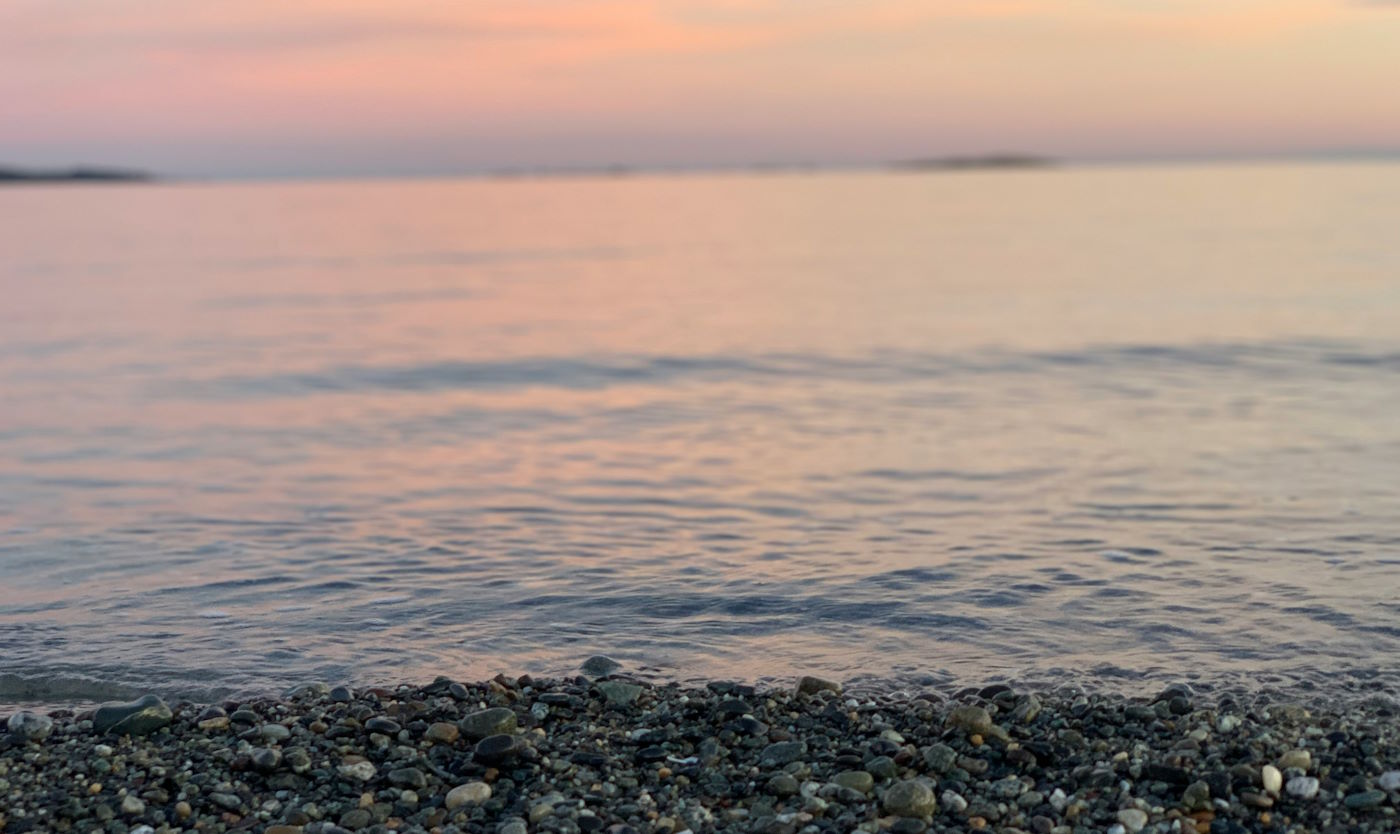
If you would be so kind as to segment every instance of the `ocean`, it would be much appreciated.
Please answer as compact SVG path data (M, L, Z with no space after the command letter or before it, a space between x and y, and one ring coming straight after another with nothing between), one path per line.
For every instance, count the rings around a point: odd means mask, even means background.
M1082 166L950 173L843 172L5 187L0 201L0 703L92 701L144 691L204 700L312 681L366 683L572 672L599 652L654 680L784 681L809 672L871 689L946 688L997 681L1141 691L1180 681L1206 691L1277 687L1336 696L1395 688L1400 637L1400 164Z

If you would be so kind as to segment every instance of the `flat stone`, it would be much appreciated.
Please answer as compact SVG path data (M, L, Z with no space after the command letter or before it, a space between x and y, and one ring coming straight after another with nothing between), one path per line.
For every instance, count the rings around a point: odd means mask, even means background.
M489 736L514 733L518 727L517 717L511 709L503 707L498 707L471 713L458 721L457 725L462 735L471 740L480 740Z
M291 734L290 729L283 725L274 723L269 723L261 726L258 731L260 736L265 739L272 742L278 742L287 740Z
M382 716L376 716L367 720L364 725L365 730L374 733L379 733L384 735L393 736L397 735L401 729L399 723L389 718Z
M388 776L390 783L396 786L415 789L421 789L426 787L427 781L424 773L416 768L406 767L408 768L400 768L389 771Z
M289 699L310 698L316 698L326 696L330 691L330 687L325 682L312 682L298 685L291 687L284 692L284 697Z
M424 739L436 744L452 744L457 740L460 734L460 728L455 724L444 722L434 722L424 733Z
M445 807L450 811L469 804L478 805L490 799L492 792L490 785L480 781L463 784L450 790L444 800Z
M20 711L10 716L6 727L12 736L27 742L38 742L48 737L53 730L53 720L47 716L28 711Z
M163 700L154 695L147 695L128 703L109 703L101 706L96 710L93 720L93 730L97 733L127 734L137 736L148 735L169 724L173 718L173 713Z
M226 810L233 812L239 811L242 807L242 802L240 798L233 794L218 792L208 794L209 800L216 805Z
M937 800L932 789L925 783L913 780L904 780L894 784L886 791L882 801L882 806L887 813L902 817L916 817L920 818L931 817L937 810Z
M643 687L622 681L615 681L611 680L599 683L595 686L608 702L615 706L627 706L637 701L643 691Z
M1312 758L1309 750L1295 749L1286 752L1278 758L1277 767L1281 770L1286 770L1292 768L1307 771L1311 768Z
M795 692L800 695L810 695L825 691L833 692L839 694L843 690L839 683L813 676L801 676L795 686Z
M511 735L499 734L486 737L477 743L474 749L474 757L477 761L488 765L501 763L513 757L518 751L516 739Z
M1386 801L1387 795L1385 791L1379 790L1369 790L1349 795L1343 800L1346 807L1355 810L1365 810L1377 808Z
M795 741L777 742L766 746L759 757L759 767L768 767L784 765L799 760L807 753L807 746L805 742Z
M1116 816L1119 822L1129 834L1135 834L1143 829L1146 825L1148 821L1148 816L1146 812L1136 808L1127 808L1119 811Z
M853 770L839 773L832 777L831 782L842 787L867 795L874 787L874 778L872 774L865 771Z
M601 655L595 655L584 661L580 668L584 675L591 678L600 678L614 673L622 669L622 664L608 657Z

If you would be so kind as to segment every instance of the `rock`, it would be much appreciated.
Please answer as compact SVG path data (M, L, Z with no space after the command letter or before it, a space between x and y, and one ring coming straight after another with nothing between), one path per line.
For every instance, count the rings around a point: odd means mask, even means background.
M950 711L945 722L948 726L962 730L970 735L975 734L997 738L1004 741L1010 738L1006 732L994 724L989 713L984 708L973 705L959 705Z
M1119 822L1129 834L1135 834L1140 831L1147 825L1148 819L1147 813L1137 808L1128 808L1119 811L1116 816Z
M597 684L596 688L602 694L609 704L614 706L625 707L637 701L643 691L643 687L636 684L628 683L623 681L609 680Z
M921 818L930 817L937 811L937 801L932 789L922 781L906 780L895 783L886 791L882 800L882 806L887 813L902 817L916 817Z
M395 736L400 732L401 728L399 723L389 718L381 716L375 716L364 722L364 729L369 732L378 733L389 736Z
M1277 768L1272 765L1264 765L1261 770L1261 783L1264 790L1271 794L1277 795L1282 790L1283 784L1282 774Z
M260 736L266 740L274 743L284 741L290 738L291 733L288 727L275 723L268 723L261 726L258 731Z
M795 795L800 791L800 785L796 778L786 773L779 773L771 778L767 783L766 788L767 792L780 797L787 797Z
M1281 770L1286 770L1292 768L1305 771L1311 769L1312 759L1309 751L1300 749L1295 749L1286 752L1280 756L1277 763L1277 767Z
M813 676L803 676L798 679L795 688L795 692L800 695L810 695L825 691L829 691L839 694L842 690L841 684Z
M528 834L528 826L523 820L515 819L505 823L498 829L497 834Z
M1400 770L1392 770L1383 773L1377 780L1377 783L1380 788L1387 791L1395 791L1400 790Z
M460 734L460 728L455 724L444 722L435 722L428 727L424 734L425 739L435 744L452 744L457 740Z
M480 740L489 736L515 733L518 726L517 718L514 712L508 708L498 707L472 713L459 720L457 725L462 735L471 740Z
M330 692L330 688L326 683L320 682L313 682L294 686L284 691L283 697L289 699L318 698L326 695Z
M1387 795L1383 790L1368 790L1346 796L1344 802L1346 807L1355 810L1367 810L1377 808L1385 802Z
M1320 786L1320 782L1317 778L1304 776L1300 776L1289 779L1285 787L1286 792L1291 796L1302 799L1312 799L1317 796Z
M1022 724L1028 724L1033 722L1043 709L1042 701L1033 694L1029 694L1012 712L1011 719Z
M962 795L952 790L945 790L940 798L943 805L955 813L961 813L967 810L969 802Z
M100 734L105 733L139 736L148 735L169 724L173 719L173 713L163 700L154 695L147 695L128 703L110 703L100 706L96 711L93 718L93 731Z
M1208 784L1203 781L1197 781L1190 784L1183 793L1182 803L1191 811L1202 811L1211 809L1211 792Z
M478 805L483 803L491 797L492 789L487 783L477 781L464 784L457 787L448 792L444 801L445 806L449 811L454 810L464 805Z
M410 788L416 790L425 788L427 784L426 778L422 771L411 767L392 769L388 774L388 778L391 784L403 788Z
M6 727L12 736L26 742L40 742L49 736L53 728L53 720L47 716L28 711L20 711L10 716Z
M134 794L127 794L124 798L120 806L122 813L129 815L139 815L145 812L146 808L145 803Z
M474 758L479 762L490 765L503 763L514 756L518 751L516 739L512 735L496 734L485 738L478 742L474 749Z
M361 760L341 764L337 768L337 772L343 777L362 782L367 782L374 778L377 772L375 766L370 762Z
M759 767L765 767L781 766L799 760L808 752L806 742L792 741L786 742L776 742L765 747L759 757Z
M933 773L942 774L952 769L957 759L957 753L953 748L939 742L923 750L923 758L926 765Z
M591 678L601 678L619 671L623 667L620 663L608 657L601 655L596 655L587 659L580 667L584 675Z
M282 753L276 749L264 748L254 748L249 755L254 767L263 772L274 772L282 762Z
M348 703L354 700L354 690L347 686L341 685L331 689L328 694L329 700L334 703Z
M237 796L232 794L220 792L208 793L208 800L219 807L231 812L238 812L242 807L242 800Z
M862 794L868 794L874 787L874 776L868 772L852 770L839 773L832 777L831 782L844 788L856 791Z

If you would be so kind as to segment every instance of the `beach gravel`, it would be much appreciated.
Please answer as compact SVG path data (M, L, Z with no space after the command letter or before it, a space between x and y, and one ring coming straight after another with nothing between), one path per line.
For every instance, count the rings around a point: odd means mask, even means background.
M631 679L600 662L589 676L552 680L504 677L474 684L440 679L426 686L299 687L280 698L254 698L212 705L166 704L154 696L86 711L27 709L6 717L0 740L0 832L45 832L338 834L342 832L453 834L701 834L708 832L917 834L986 831L996 834L1285 834L1376 834L1400 830L1400 731L1395 704L1382 698L1300 705L1261 695L1208 701L1182 686L1153 699L1072 690L1021 692L1003 684L957 692L872 694L812 685L768 690L726 681L691 687Z

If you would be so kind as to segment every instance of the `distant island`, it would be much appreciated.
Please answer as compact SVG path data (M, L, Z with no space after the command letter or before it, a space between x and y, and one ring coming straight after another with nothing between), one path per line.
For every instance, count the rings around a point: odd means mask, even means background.
M1043 168L1055 165L1056 160L1046 157L1024 154L1003 153L986 155L935 157L898 161L891 163L891 167L903 170L958 170Z
M53 183L76 182L80 183L133 182L142 182L154 179L153 175L138 171L82 166L65 169L24 169L0 166L0 184L13 183Z

